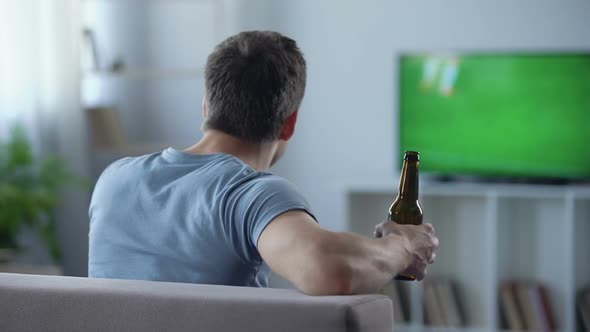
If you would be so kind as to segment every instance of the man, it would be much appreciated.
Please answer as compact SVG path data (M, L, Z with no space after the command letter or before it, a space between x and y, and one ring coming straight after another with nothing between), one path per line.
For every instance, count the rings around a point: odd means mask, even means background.
M319 227L307 202L291 183L266 171L281 157L293 133L306 84L306 63L295 42L275 32L243 32L222 42L209 57L206 66L206 96L203 102L204 136L198 143L182 152L171 148L159 153L117 161L104 171L96 186L90 208L89 277L121 278L248 286L267 286L270 269L289 280L303 292L314 295L367 293L377 290L399 273L423 278L428 264L433 262L438 243L431 225L403 226L387 221L376 226L376 238L328 231Z

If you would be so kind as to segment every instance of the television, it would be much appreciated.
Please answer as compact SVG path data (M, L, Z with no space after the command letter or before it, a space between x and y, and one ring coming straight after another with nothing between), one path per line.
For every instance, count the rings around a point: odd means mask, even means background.
M472 176L490 179L502 179L586 181L590 179L590 53L459 53L432 52L401 55L399 66L399 139L401 151L413 150L421 152L421 171L445 177Z

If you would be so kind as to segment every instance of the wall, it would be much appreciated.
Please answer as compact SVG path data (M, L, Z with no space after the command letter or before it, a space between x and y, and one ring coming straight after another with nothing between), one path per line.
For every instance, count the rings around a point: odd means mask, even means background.
M269 0L153 1L146 3L142 0L130 0L122 2L102 1L85 1L78 10L83 26L90 27L94 31L99 55L99 71L108 71L113 61L118 58L124 59L126 70L154 70L163 72L187 69L194 71L204 67L206 55L224 38L239 31L253 29L268 29L273 17ZM158 80L137 80L123 76L95 75L87 72L92 68L85 68L86 72L81 83L81 98L83 107L99 105L114 105L119 109L124 127L130 143L166 145L182 148L189 146L200 138L201 102L204 85L202 77L195 76ZM87 240L88 226L87 210L90 193L73 198L72 193L68 192L65 210L60 214L59 239L64 252L63 266L65 275L86 275L88 248ZM33 261L46 262L48 258L38 240L28 234L25 239L33 248ZM104 158L91 155L91 169L105 167L115 156L109 155ZM77 36L81 33L76 27L72 32Z
M307 196L322 224L330 229L339 230L347 229L347 192L349 188L391 185L393 191L398 175L394 169L397 164L396 99L395 56L403 51L442 49L507 50L590 50L590 1L486 1L456 0L440 2L410 1L324 1L300 0L282 2L283 7L277 7L278 29L297 40L305 54L308 62L308 87L295 138L281 167L281 172L296 183ZM374 224L382 220L367 220L367 224ZM383 218L387 208L383 206Z
M393 188L398 176L394 170L397 152L395 113L395 55L405 50L436 49L583 49L590 50L590 2L581 0L551 1L546 0L492 1L453 0L442 2L323 0L219 0L222 10L221 38L243 30L260 29L278 30L296 39L306 56L308 63L308 87L295 137L285 158L276 166L275 171L295 182L308 198L322 225L333 230L347 230L347 193L350 187L365 187L389 185ZM193 131L198 125L190 125L190 119L196 118L192 112L200 113L200 105L192 98L157 109L148 109L149 119L135 116L128 118L132 138L142 139L172 135L172 139L183 144L193 137L199 137ZM87 235L81 233L67 238L67 248L86 248ZM86 270L83 251L66 268L78 274ZM138 26L129 26L129 31L119 30L114 34L124 41L134 35ZM171 112L181 112L180 121L171 120ZM375 224L381 220L368 220L367 225ZM131 15L132 8L119 14ZM149 134L141 133L147 126ZM126 100L138 110L133 101ZM137 97L146 96L143 91ZM130 53L137 49L131 46Z

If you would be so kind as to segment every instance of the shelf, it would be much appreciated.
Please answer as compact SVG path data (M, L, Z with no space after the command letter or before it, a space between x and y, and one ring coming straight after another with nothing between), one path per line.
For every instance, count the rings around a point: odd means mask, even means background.
M570 192L574 198L586 198L590 199L590 186L577 184L567 185L518 184L478 183L471 183L453 182L445 183L429 181L422 181L420 187L420 193L422 196L467 197L488 197L492 196L499 197L530 198L563 198ZM364 186L360 185L348 187L349 192L364 194L387 194L393 196L397 189L393 185L389 186Z
M560 328L566 327L570 321L568 317L572 300L572 294L570 278L573 272L570 263L572 259L569 249L573 241L568 231L571 221L566 217L567 207L564 200L556 200L552 198L531 199L527 198L505 198L500 201L498 224L497 246L498 256L498 278L500 282L507 281L533 281L545 287L548 291L550 306Z
M566 227L564 227L565 203L547 198L535 200L528 198L503 198L500 202L500 210L497 243L499 255L499 279L531 279L534 275L536 279L560 284L564 276L560 274L567 269L567 247L570 243L566 243L561 239L566 239Z
M111 79L134 80L155 80L188 79L204 79L204 74L203 69L154 69L152 70L135 70L113 71L93 71L84 73L83 77L85 80L90 79Z
M433 278L438 277L454 281L459 286L458 293L459 301L464 308L468 308L465 319L469 326L485 326L494 320L486 310L486 294L491 291L489 285L494 283L493 274L493 267L486 262L492 258L489 254L489 248L493 248L492 239L489 235L490 231L490 225L485 215L487 201L481 197L469 197L458 200L453 197L429 197L422 200L422 206L425 212L424 221L434 223L441 244L437 254L437 261L428 269L428 277Z
M548 185L464 183L435 183L423 181L421 185L421 201L424 212L424 221L433 223L441 243L438 251L436 263L429 268L427 278L435 277L453 281L458 287L459 300L466 316L467 326L463 328L448 328L428 327L421 324L423 315L421 283L412 283L409 305L413 323L400 325L401 331L497 331L500 323L498 288L503 281L518 281L539 283L546 288L553 313L560 331L575 331L575 296L577 291L590 285L590 242L586 240L590 232L590 186L576 185L552 186ZM376 184L372 186L354 186L348 193L348 230L369 236L375 224L386 219L387 211L395 196L395 188Z

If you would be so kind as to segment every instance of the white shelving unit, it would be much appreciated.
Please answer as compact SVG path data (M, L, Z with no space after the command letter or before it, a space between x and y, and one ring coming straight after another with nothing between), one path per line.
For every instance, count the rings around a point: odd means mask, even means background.
M199 137L202 118L200 107L204 92L204 68L207 56L223 36L225 29L224 1L207 0L80 0L83 29L80 36L85 36L82 50L83 60L83 73L80 79L82 104L84 108L98 106L116 109L126 143L121 146L114 146L107 149L92 149L90 158L93 177L98 178L104 168L113 161L122 157L156 152L169 146L183 148L193 144Z
M560 331L576 331L575 296L577 290L590 283L590 187L584 186L513 185L485 184L421 183L421 200L424 211L424 221L434 225L441 243L436 263L429 269L429 276L446 278L455 281L459 289L461 307L465 308L467 326L459 329L430 327L423 324L422 288L418 282L403 284L409 290L411 322L397 325L394 331L500 331L498 292L499 283L504 280L533 280L542 283L549 291L551 304ZM385 220L387 209L396 195L391 188L368 188L356 187L349 190L348 201L350 230L366 235L371 234L373 225L381 220Z

